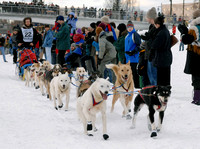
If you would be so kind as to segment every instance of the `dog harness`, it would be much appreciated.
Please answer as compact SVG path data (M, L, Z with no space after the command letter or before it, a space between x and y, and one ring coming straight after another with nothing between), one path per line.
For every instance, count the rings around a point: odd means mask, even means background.
M94 96L92 95L93 102L93 106L95 106L101 103L103 100L99 101L101 102L96 102Z
M155 87L157 86L148 86L141 89L143 90L151 88ZM139 91L139 94L140 96L143 100L145 102L143 95L145 95L140 92L142 91ZM159 107L157 109L158 111L161 107L161 105L155 105ZM150 95L146 95L144 96L148 96Z

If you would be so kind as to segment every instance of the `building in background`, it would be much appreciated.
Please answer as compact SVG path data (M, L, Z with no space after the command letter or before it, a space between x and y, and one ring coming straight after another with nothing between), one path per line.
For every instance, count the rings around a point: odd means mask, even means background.
M199 3L185 3L184 8L184 20L191 20L192 18L192 14L195 10L199 8ZM179 3L175 4L173 2L172 9L172 15L177 17L177 21L181 20L180 19L180 18L183 19L183 3ZM170 4L162 4L162 11L166 17L170 17Z

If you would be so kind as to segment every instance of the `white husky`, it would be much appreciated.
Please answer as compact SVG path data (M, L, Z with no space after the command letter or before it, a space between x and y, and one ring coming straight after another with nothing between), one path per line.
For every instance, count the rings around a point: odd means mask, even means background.
M76 85L79 86L81 82L84 82L82 81L87 80L87 79L86 75L87 77L87 72L86 72L84 67L77 67L76 70L76 78L75 76L76 80Z
M70 97L70 79L67 72L64 74L59 73L59 76L53 78L50 84L50 89L51 95L54 101L54 106L57 111L59 109L57 108L62 108L63 107L63 103L62 100L61 100L64 95L66 95L66 103L65 108L66 112L68 110L68 106ZM56 98L58 101L58 107L57 107Z
M77 109L78 115L80 119L83 124L84 129L84 133L90 136L92 136L92 134L88 134L88 130L89 131L93 129L95 132L96 128L95 129L96 114L97 112L101 112L102 116L103 130L103 137L105 140L109 138L109 137L107 134L106 114L106 101L108 96L107 95L109 91L110 87L110 81L109 83L108 79L98 78L83 95L84 96L79 97L77 103Z

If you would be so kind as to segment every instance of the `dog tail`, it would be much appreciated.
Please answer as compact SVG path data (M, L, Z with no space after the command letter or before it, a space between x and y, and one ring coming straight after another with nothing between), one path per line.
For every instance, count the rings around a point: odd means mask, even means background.
M117 75L119 70L119 66L114 64L108 64L107 63L106 68L111 69L114 71L115 75Z

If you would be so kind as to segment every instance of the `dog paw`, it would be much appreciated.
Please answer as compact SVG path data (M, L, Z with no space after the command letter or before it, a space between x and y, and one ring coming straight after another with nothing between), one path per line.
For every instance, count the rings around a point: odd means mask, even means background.
M158 132L154 131L152 132L150 137L154 138L157 137L157 133Z
M131 109L129 109L128 112L131 112Z
M47 98L49 98L49 94L47 94Z
M93 131L96 132L99 130L95 127Z
M93 134L86 134L89 136L93 136Z
M128 120L132 119L131 115L129 113L126 117L126 120Z
M89 122L87 124L87 131L91 131L92 129L92 124L93 123Z
M63 102L62 104L58 106L58 108L62 108L63 106Z
M129 128L131 129L135 129L135 126L133 125Z
M105 139L106 141L109 137L107 134L103 134L104 141Z
M161 130L162 129L158 127L156 128L157 132L160 132Z
M41 87L37 86L36 85L35 89L39 89Z
M55 107L56 110L59 110L57 109L59 108Z

